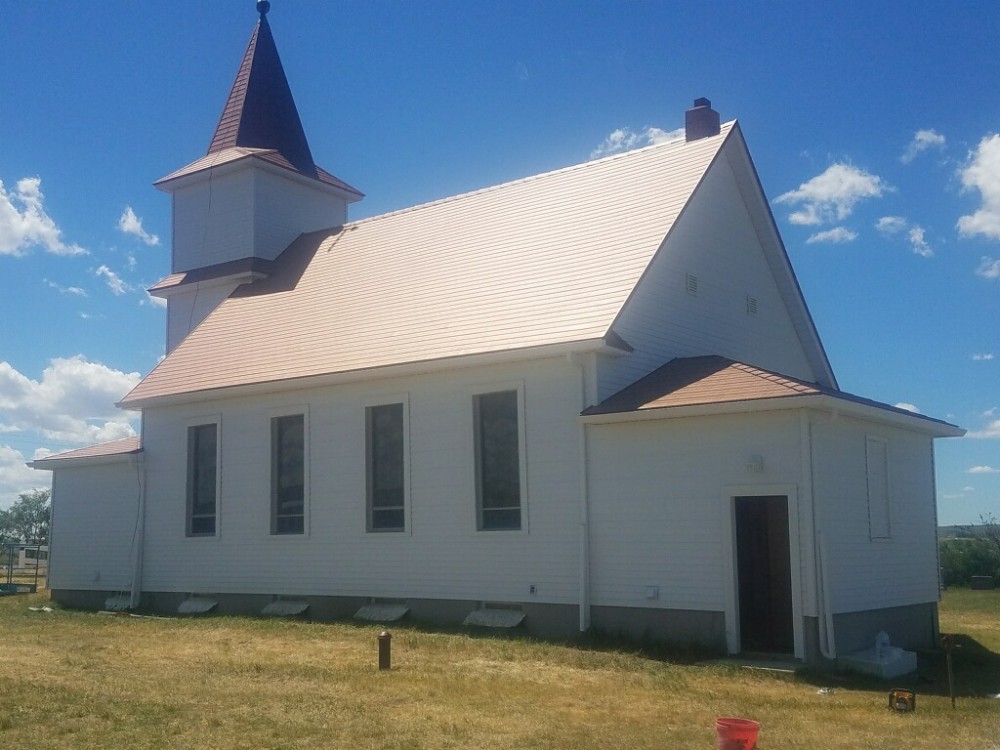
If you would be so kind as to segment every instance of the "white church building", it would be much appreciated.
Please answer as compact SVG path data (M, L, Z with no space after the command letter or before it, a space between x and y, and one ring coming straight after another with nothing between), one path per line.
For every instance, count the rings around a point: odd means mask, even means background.
M371 611L434 623L513 623L548 638L591 630L704 646L725 653L773 654L821 664L871 644L880 630L905 649L936 644L939 591L933 439L963 434L952 424L841 392L803 297L737 121L724 122L703 98L686 113L686 137L371 218L351 221L348 208L363 194L314 163L262 4L262 11L207 154L155 183L173 201L172 272L149 291L167 301L166 356L119 404L142 413L139 437L36 459L31 466L54 472L49 587L58 603L97 609L115 603L167 612L257 613L270 609L334 619Z

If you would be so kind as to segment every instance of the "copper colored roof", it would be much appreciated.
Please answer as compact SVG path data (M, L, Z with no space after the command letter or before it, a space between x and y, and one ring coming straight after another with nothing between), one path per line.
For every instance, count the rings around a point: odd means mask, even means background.
M703 178L724 148L746 149L735 123L729 122L718 136L656 145L299 237L277 260L270 278L238 289L185 338L121 403L136 406L167 397L316 376L362 372L376 368L558 345L616 345L613 323Z
M817 394L829 392L814 383L808 383L717 356L704 356L674 359L596 406L586 409L584 415L616 413L681 406L700 405Z
M132 436L127 438L72 450L52 455L32 461L29 465L34 468L45 469L54 469L57 463L71 461L104 459L135 454L141 451L140 440L139 436Z
M927 431L940 436L955 436L964 434L964 430L949 423L893 406L794 378L719 356L703 356L674 359L597 405L584 410L583 416L611 415L666 410L678 407L695 407L811 397L825 397L840 402L905 418L911 424L919 424Z

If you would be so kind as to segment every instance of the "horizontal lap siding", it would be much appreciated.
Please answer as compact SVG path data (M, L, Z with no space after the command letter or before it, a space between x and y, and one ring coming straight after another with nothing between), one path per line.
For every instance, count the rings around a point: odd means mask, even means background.
M144 590L291 593L527 601L529 585L537 586L536 601L567 603L577 601L579 491L577 414L580 408L579 374L563 360L520 367L458 370L451 374L299 392L272 399L219 401L196 409L148 410L144 435L149 459L149 491ZM478 388L510 384L523 381L527 437L527 532L476 532L471 440L472 394ZM364 404L403 395L408 396L410 432L410 526L406 533L366 533L365 526ZM269 419L274 410L308 404L310 475L307 536L273 536L269 534ZM184 445L187 420L199 414L222 416L222 495L219 539L184 538Z
M823 534L828 555L827 566L832 608L834 612L847 612L938 601L938 586L935 505L931 438L856 420L840 418L818 421L813 428L814 476L817 500L817 524ZM866 460L866 437L887 440L891 538L871 540L869 530Z
M130 587L132 575L132 547L137 518L139 497L139 477L134 462L73 468L61 468L56 471L53 489L53 514L49 584L50 589L109 590L125 590Z
M599 399L605 398L675 357L719 355L808 380L815 379L770 268L728 161L721 158L710 170L654 260L615 325L615 329L636 351L631 357L605 360L600 374ZM687 275L697 276L698 290L695 296L687 291ZM757 300L757 316L747 315L747 294Z
M245 257L252 246L253 206L252 200L253 184L251 176L247 171L211 179L176 191L173 197L173 272L187 271Z
M644 606L714 611L723 611L725 602L723 544L723 487L730 485L798 484L800 466L797 417L787 415L665 420L589 427L591 576L593 605ZM748 455L762 455L766 469L758 474L746 474L745 465ZM647 599L648 586L658 587L658 599Z

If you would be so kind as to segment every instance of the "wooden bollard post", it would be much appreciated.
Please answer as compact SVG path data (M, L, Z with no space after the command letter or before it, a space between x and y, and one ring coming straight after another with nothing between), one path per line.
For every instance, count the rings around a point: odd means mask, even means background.
M379 670L391 670L391 634L387 631L382 631L378 637L378 654Z

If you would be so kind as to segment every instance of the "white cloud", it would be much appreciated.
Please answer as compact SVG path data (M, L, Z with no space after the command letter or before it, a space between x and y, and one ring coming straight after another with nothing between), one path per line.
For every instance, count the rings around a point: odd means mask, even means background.
M1000 134L993 134L982 139L975 151L970 154L966 165L958 172L965 190L979 190L982 205L974 214L961 216L956 226L962 236L982 235L991 239L1000 239Z
M876 223L875 227L882 235L891 236L897 234L907 229L908 223L905 218L897 216L885 216L878 219Z
M910 223L906 218L898 216L885 216L878 219L875 225L876 230L885 237L893 237L905 232L911 248L914 253L923 257L932 257L934 252L925 238L925 231L922 226Z
M904 402L895 403L895 407L901 409L917 414L921 413L918 407L910 403Z
M900 161L905 164L912 162L919 154L933 147L942 148L945 143L945 137L932 129L927 130L918 130L911 141L903 155L900 157Z
M0 362L0 432L36 432L45 440L78 445L103 442L133 435L131 415L114 406L140 379L138 373L125 373L88 360L80 354L74 357L53 359L43 372L41 380L35 381L20 373L7 362Z
M21 256L34 247L39 247L50 253L58 255L77 255L87 253L80 245L64 243L60 230L46 212L43 205L44 197L40 188L41 180L37 177L19 179L13 193L8 192L0 180L0 255Z
M46 279L45 282L49 287L57 290L61 293L75 296L88 297L87 293L83 288L72 286L68 287L64 287L56 282Z
M992 419L980 430L969 431L966 436L970 438L981 439L1000 439L1000 419Z
M812 235L806 240L807 244L824 243L828 243L841 244L853 241L858 237L857 233L845 227L836 227L829 230L819 232Z
M981 466L973 466L966 470L966 473L983 475L988 474L1000 474L1000 470L987 465L983 465Z
M115 295L119 296L125 293L129 289L128 285L124 282L118 274L109 269L107 265L102 265L95 271L95 275L104 278L108 286Z
M166 309L168 300L150 295L147 290L146 297L140 304L145 304L157 308Z
M124 233L136 236L147 245L154 246L159 245L160 241L157 235L148 233L143 227L141 218L138 217L130 206L127 206L119 219L118 226L119 230Z
M932 257L934 253L925 239L925 231L920 225L915 225L908 231L908 238L911 248L914 253L923 257Z
M775 199L775 203L785 203L802 207L788 216L792 224L811 225L843 220L849 216L858 202L865 199L879 197L891 188L879 177L847 164L835 163L819 175L800 185L797 189L784 193Z
M646 146L653 145L684 139L685 133L683 128L671 131L667 131L654 127L648 127L637 133L628 128L620 128L611 132L597 148L590 153L590 160Z
M1000 279L1000 259L994 259L990 257L982 256L980 265L975 272L976 275L989 280L996 280Z
M972 356L972 361L990 361L995 358L993 353L977 353Z
M50 486L52 476L47 472L42 472L31 469L25 464L29 460L22 453L8 445L0 444L0 509L7 507L16 501L19 494Z

